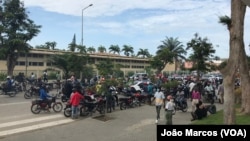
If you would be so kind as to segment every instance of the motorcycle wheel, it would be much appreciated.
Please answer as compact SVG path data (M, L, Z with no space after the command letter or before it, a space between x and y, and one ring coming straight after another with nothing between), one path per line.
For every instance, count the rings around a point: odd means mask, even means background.
M181 111L183 112L187 112L188 108L188 107L187 103L182 103L182 107Z
M16 89L15 91L9 92L9 96L12 97L16 96L17 92Z
M64 116L67 117L71 117L72 112L71 107L68 107L64 109Z
M34 114L39 114L41 111L41 106L38 104L33 104L31 107L31 112Z
M126 107L126 103L122 102L120 104L120 110L124 110L128 107Z
M54 112L58 112L57 113L62 111L63 107L62 103L61 102L58 102L54 103L52 107Z
M102 105L99 105L98 109L100 114L103 115L105 115L105 109L104 104L100 104Z
M25 99L30 99L31 97L30 93L27 91L25 91L24 96Z

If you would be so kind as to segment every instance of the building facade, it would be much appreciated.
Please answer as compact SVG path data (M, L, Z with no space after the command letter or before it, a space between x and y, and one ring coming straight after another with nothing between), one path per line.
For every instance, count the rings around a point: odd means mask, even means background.
M23 53L19 54L19 57L14 70L13 74L16 75L20 72L24 73L28 77L32 72L36 74L37 76L41 76L44 70L46 70L49 68L53 68L56 70L58 69L54 67L52 63L48 61L48 57L49 58L53 55L54 55L66 53L69 51L56 50L40 49L33 49L28 53L27 54ZM90 53L88 54L89 58L88 60L92 65L97 75L99 71L95 69L95 64L97 64L101 61L105 60L106 59L111 59L114 64L121 64L122 66L121 70L126 74L129 72L133 72L136 73L141 72L145 72L145 68L149 66L150 66L149 59L147 58L133 57L129 57L116 54L108 53ZM6 60L0 60L0 72L5 73L7 72ZM174 67L174 64L170 64L165 67L164 71L173 71Z

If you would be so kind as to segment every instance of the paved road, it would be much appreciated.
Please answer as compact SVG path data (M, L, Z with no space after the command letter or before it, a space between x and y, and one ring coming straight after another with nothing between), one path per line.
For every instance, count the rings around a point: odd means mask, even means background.
M30 112L30 104L31 100L24 99L22 92L15 97L11 98L4 95L0 95L0 110L1 108L0 117L0 141L24 141L28 140L45 141L43 140L58 141L79 140L98 141L96 140L109 141L136 141L141 140L148 141L152 141L156 140L156 126L155 122L156 114L154 106L144 105L133 109L121 110L118 107L113 113L107 113L104 118L82 117L76 121L69 118L65 118L62 113L42 113L38 115L35 115ZM173 116L173 124L191 124L190 108L189 111L185 113L179 111ZM158 124L165 124L163 109L161 112L161 118ZM221 109L221 105L216 104L219 110ZM98 114L93 115L98 117ZM189 101L189 107L191 107Z

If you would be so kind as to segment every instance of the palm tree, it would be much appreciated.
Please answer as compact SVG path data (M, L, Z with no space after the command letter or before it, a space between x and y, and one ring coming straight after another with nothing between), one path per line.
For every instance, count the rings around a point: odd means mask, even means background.
M177 66L178 62L182 59L186 59L184 55L188 54L187 53L185 49L182 47L184 47L182 43L179 40L178 42L178 38L169 37L171 38L166 37L166 38L163 42L162 40L162 45L158 46L158 50L157 50L156 54L160 54L165 48L169 48L168 49L172 54L173 57L171 62L174 62L175 64L175 73L177 70Z
M46 49L49 49L54 50L56 46L57 43L54 41L52 42L45 42Z
M97 50L93 47L89 47L88 49L87 47L87 52L91 53L95 53L96 51Z
M148 57L149 59L150 55L150 52L149 54L148 49L142 49L140 48L137 54L137 56L140 56L140 54L143 58Z
M109 51L115 53L113 54L117 53L120 54L120 47L117 45L112 45L109 47Z
M80 53L82 53L86 54L87 52L86 47L81 45L77 45L76 48Z
M128 45L123 45L122 51L124 52L124 55L129 56L129 55L134 53L133 47Z
M106 52L106 48L105 47L101 45L101 46L98 47L98 51L101 53L102 53Z

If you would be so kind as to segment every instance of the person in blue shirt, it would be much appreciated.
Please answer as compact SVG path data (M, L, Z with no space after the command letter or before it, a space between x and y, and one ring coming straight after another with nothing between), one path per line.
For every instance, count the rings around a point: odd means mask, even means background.
M10 76L7 76L6 80L7 79L4 87L3 90L5 92L11 91L12 87L11 77Z
M47 94L47 92L44 84L43 83L40 87L39 93L40 95L40 99L46 102L47 103L49 108L51 108L51 104L52 102L50 98L51 98L51 96Z

